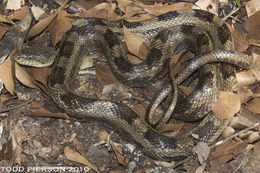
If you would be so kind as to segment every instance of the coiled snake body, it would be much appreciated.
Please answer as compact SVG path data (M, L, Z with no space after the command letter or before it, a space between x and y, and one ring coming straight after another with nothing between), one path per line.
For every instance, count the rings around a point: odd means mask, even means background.
M52 71L48 80L48 88L51 96L58 106L67 112L73 117L82 120L91 119L103 123L107 125L135 144L147 155L152 158L162 160L178 160L183 159L191 153L191 149L195 146L198 141L202 141L211 142L215 140L226 126L227 120L218 120L213 114L210 109L217 99L218 90L231 91L236 91L236 81L234 76L235 68L230 63L243 67L247 67L251 63L252 59L245 54L233 52L233 46L230 33L225 23L216 16L208 12L199 10L186 10L182 11L169 12L154 18L148 21L131 23L125 22L123 24L134 33L142 37L147 41L152 41L150 53L144 62L134 65L128 61L119 36L112 31L107 22L95 18L87 19L79 19L74 22L72 29L68 32L63 40ZM103 53L108 60L115 76L121 81L131 86L138 87L148 85L154 82L163 75L168 68L169 57L185 48L192 50L197 56L193 62L189 64L175 77L178 85L182 82L194 71L199 67L200 83L202 84L197 87L186 105L192 105L189 112L199 115L199 119L206 114L208 115L194 128L173 138L167 137L155 130L145 121L140 118L131 108L120 102L113 102L87 98L74 94L72 90L82 59L92 53L98 51ZM190 135L194 133L200 137L197 140ZM205 93L211 93L211 96L201 97ZM184 112L187 120L190 114ZM212 64L204 65L210 62L215 62ZM200 109L201 105L207 108ZM177 115L182 116L177 110ZM184 106L182 106L184 110L188 109ZM219 61L227 63L216 63ZM198 100L202 97L204 101ZM205 101L207 99L212 101Z

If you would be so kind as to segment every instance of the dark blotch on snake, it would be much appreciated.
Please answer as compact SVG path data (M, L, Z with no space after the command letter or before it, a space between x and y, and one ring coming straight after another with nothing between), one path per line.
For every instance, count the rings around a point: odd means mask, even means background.
M181 32L184 34L188 35L192 34L192 31L195 26L194 26L185 25L181 26Z
M210 39L211 42L214 43L212 34L208 31L206 31L206 33ZM215 45L214 44L214 46L215 46Z
M174 18L178 17L180 14L180 13L176 11L173 11L160 15L157 17L158 21L167 21Z
M160 135L151 129L148 129L144 134L144 138L149 139L153 142L153 145L159 148L165 149L168 148L175 148L176 146L175 147L176 139L174 138L169 138L165 136L161 135ZM169 146L170 145L172 146Z
M93 34L97 31L95 31L95 26L98 25L105 26L105 25L102 21L101 19L99 19L89 18L84 20L86 20L85 24L86 22L86 25L79 26L75 25L77 26L72 26L74 27L70 30L73 32L75 31L78 35L84 36L88 34Z
M118 37L113 33L115 32L113 32L109 29L108 28L105 34L104 33L104 38L107 42L108 47L111 49L115 46L118 45L120 45L120 41Z
M211 120L209 121L204 124L204 128L199 128L193 133L198 134L200 134L200 137L197 139L193 139L196 141L203 141L207 142L210 137L218 130L218 127L214 125L214 121ZM210 129L210 131L207 131L207 132L203 129ZM215 115L210 115L213 116ZM211 128L214 127L216 128Z
M115 65L123 71L126 72L130 72L132 68L132 64L127 61L121 54L119 58L115 58L114 61Z
M140 118L139 117L134 111L133 111L127 107L126 106L122 106L119 113L121 118L128 122L131 126L135 120ZM125 113L123 112L127 112L127 114ZM125 109L127 110L124 110Z
M231 40L232 39L230 35L230 32L226 24L222 24L222 26L218 28L218 35L219 39L222 44L225 44L227 40Z
M54 86L56 84L63 84L65 79L65 70L66 72L65 68L57 66L58 67L56 67L52 70L52 74L51 74L49 79L48 80L50 84L50 86Z
M166 42L168 39L168 37L170 33L170 31L166 30L164 31L163 31L156 35L154 39L156 40L159 39L162 43L166 43Z
M74 50L74 48L75 46L73 42L69 41L64 41L62 44L62 45L59 51L59 55L58 56L64 57L68 58L68 59L72 57L73 56L71 56Z
M200 46L207 45L209 44L209 40L207 36L204 34L199 34L196 38L196 44Z
M135 28L143 26L142 22L131 22L123 21L123 25L127 27L128 29Z
M146 60L146 62L148 66L155 62L158 62L161 58L162 54L162 50L156 48L152 48L150 51L149 55Z
M212 22L214 17L214 15L206 11L200 10L195 10L195 12L194 17L195 15L198 19L208 22Z
M232 76L236 76L235 75L234 71L227 70L230 69L225 67L227 66L223 65L221 67L222 76L223 80L227 80L228 79Z

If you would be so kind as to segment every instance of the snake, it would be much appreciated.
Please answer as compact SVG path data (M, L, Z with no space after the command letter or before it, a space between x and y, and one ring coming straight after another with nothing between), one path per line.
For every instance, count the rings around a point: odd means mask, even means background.
M172 161L177 161L182 160L192 154L192 149L198 142L203 141L209 143L214 142L220 135L223 130L228 124L230 120L221 120L216 117L211 110L217 99L219 91L237 92L237 82L235 78L236 66L247 68L252 64L252 56L248 53L234 51L233 47L233 43L230 32L226 24L217 16L209 12L201 10L190 9L186 10L173 11L165 13L143 22L128 22L124 20L119 22L112 22L97 18L91 18L77 19L72 23L72 27L62 39L60 48L56 56L52 71L48 79L47 86L50 96L58 106L72 117L78 120L84 121L93 120L111 128L127 140L135 145L140 149L149 157L157 160ZM153 83L162 78L166 73L170 73L169 82L159 95L154 99L156 106L150 106L151 113L167 95L175 95L178 89L176 86L184 82L196 70L199 75L199 83L183 106L181 101L177 101L172 96L170 105L166 112L167 116L173 116L177 113L177 118L185 114L184 119L189 119L193 113L199 115L195 120L200 120L195 127L174 137L168 137L158 131L148 122L143 119L127 105L122 101L101 100L96 98L89 98L78 95L73 92L76 77L80 69L80 65L83 60L95 52L100 52L106 57L114 75L118 80L132 87L144 87ZM123 25L146 41L151 42L150 51L146 59L142 62L138 64L131 64L127 58L127 52L123 47L122 39L123 35L122 28ZM169 69L169 61L171 56L176 54L184 49L188 49L195 53L195 57L184 65L177 75L173 75ZM179 107L179 111L173 112ZM192 134L198 134L197 138Z

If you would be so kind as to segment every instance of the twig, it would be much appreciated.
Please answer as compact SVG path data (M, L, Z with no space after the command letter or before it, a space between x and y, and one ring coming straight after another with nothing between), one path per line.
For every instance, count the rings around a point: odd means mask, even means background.
M173 167L173 169L177 168L178 167L184 163L189 161L194 158L193 156L189 156L183 160L176 163Z
M250 127L249 127L238 132L229 137L226 138L222 140L217 142L214 144L208 147L211 149L229 140L243 133L256 127L259 126L259 123L255 123L255 124Z
M246 160L246 156L244 156L243 159L236 169L232 172L235 173L236 173L238 169L242 166L243 162Z
M5 109L0 110L0 113L6 112L12 110L26 105L33 101L36 97L38 92L37 91L33 94L32 98L31 98L28 100L18 105L13 106Z
M222 21L223 19L224 21L228 19L229 17L233 17L231 16L239 10L239 8L237 8L235 9L228 14L224 17L223 17Z

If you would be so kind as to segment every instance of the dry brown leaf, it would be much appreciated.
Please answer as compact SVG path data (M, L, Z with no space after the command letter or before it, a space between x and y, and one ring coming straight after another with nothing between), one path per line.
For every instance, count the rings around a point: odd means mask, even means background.
M231 136L231 135L235 133L235 129L230 126L227 127L227 129L226 127L222 133L222 136L224 139Z
M255 77L257 81L260 81L260 67L256 67L256 68L251 69L251 71Z
M37 88L33 82L32 83L31 79L26 70L23 69L19 64L15 63L15 75L18 80L25 85L32 88Z
M161 6L157 5L153 6L149 5L145 5L141 3L134 3L137 5L140 7L141 7L150 14L152 14L156 16L172 11L188 9L190 9L194 6L193 5L192 3L180 2L178 3L177 3L169 5Z
M134 64L138 64L144 61L134 55L130 54L127 54L127 57L130 63Z
M7 31L8 31L9 27L8 27L4 25L0 24L0 39L4 36Z
M129 51L130 52L135 55L142 59L145 59L149 52L149 50L147 46L141 37L137 35L132 33L130 30L125 27L123 27L124 32L124 36L127 47Z
M187 97L193 90L193 88L192 87L188 87L181 85L179 85L178 87Z
M146 111L146 109L148 106L149 105L144 105L144 103L142 104L136 104L132 107L132 111L133 109L140 117L144 119Z
M195 55L190 52L185 52L188 50L182 50L181 52L175 55L173 55L170 61L171 68L171 72L173 75L174 76L180 71L183 66L183 64L184 62L189 60L193 58L194 56ZM181 56L184 55L183 57Z
M1 14L0 15L0 22L12 24L15 24L11 19Z
M184 123L180 122L176 123L172 123L166 124L164 128L159 132L161 132L165 135L170 137L174 137L175 136L183 129Z
M248 107L246 108L253 112L259 114L260 114L260 98L255 98L249 103L248 104L246 107Z
M244 129L250 127L254 124L260 122L260 117L254 113L250 111L243 106L242 106L239 114L233 118L230 124L230 126L234 128L235 129Z
M21 20L25 18L25 16L27 16L29 14L30 10L28 6L23 6L21 9L17 10L12 14L11 13L8 17L13 20Z
M45 104L44 102L34 101L33 100L30 104L30 108L34 109L38 109L42 108Z
M12 159L13 155L12 140L13 139L6 139L7 141L5 142L4 140L1 145L3 146L1 146L0 155L0 159L3 160L8 160Z
M47 81L48 77L51 72L51 68L47 67L43 68L27 67L26 66L26 71L27 71L29 75L31 80L37 87L38 88L45 93L46 96L50 96L48 94L47 86L46 88L47 84Z
M87 158L83 156L79 153L73 150L68 146L66 148L65 146L64 152L65 156L70 160L73 161L86 165L90 167L97 172L99 172L96 166L89 162Z
M246 70L248 71L244 71L237 73L236 72L237 83L238 81L238 86L239 88L242 87L251 85L255 83L256 81L256 79L254 75L251 70Z
M210 149L206 142L200 142L193 148L192 152L196 154L201 165L202 164L207 160L207 159L209 155L210 151Z
M76 149L84 156L86 156L86 152L85 151L83 147L82 149L82 146L80 142L79 142L77 138L74 138L73 141L76 146Z
M255 145L253 155L255 156L259 156L260 154L260 141L258 141Z
M67 31L71 29L72 25L71 22L75 19L68 17L67 16L67 15L61 12L62 13L59 13L57 17L53 20L49 26L48 25L47 31L49 31L52 39L52 45L55 46L61 40L63 36Z
M146 13L144 14L138 14L138 16L133 16L132 13L130 18L129 16L131 15L127 15L127 14L121 18L125 17L124 18L125 20L129 22L138 22L148 20L152 18L152 16Z
M250 45L255 46L256 46L260 47L260 40L257 40L250 38L248 41Z
M127 88L129 87L125 85L120 82L116 79L112 73L111 69L102 64L97 63L95 66L97 80L98 80L102 87L103 89L105 85L108 85L113 84L117 86L121 86L123 88Z
M210 12L217 15L218 3L218 1L208 0L198 0L195 4L193 9L201 9L206 11L210 10L208 11ZM210 6L212 8L207 8Z
M209 167L209 171L208 169L209 172L205 171L205 173L219 173L220 171L220 167L221 169L221 171L226 172L233 172L234 168L230 165L232 164L227 163L224 163L216 161L212 160L214 161L210 161L208 167Z
M130 22L132 20L133 23L134 21L144 21L145 19L147 20L148 19L151 17L147 15L147 13L141 8L136 6L128 6L126 7L126 11L124 16L121 17L124 19ZM138 17L137 16L136 17L133 17L134 15L138 14ZM139 20L132 20L134 18L134 19L139 19ZM146 13L146 14L145 13ZM145 14L145 15L144 15Z
M29 75L33 81L34 83L34 79L36 81L38 81L45 85L46 87L47 85L47 81L48 77L51 72L51 68L48 67L44 68L40 68L28 67L26 69L29 74Z
M49 111L44 108L39 108L41 109L37 109L37 110L32 112L32 116L41 117L47 117L62 118L68 119L70 118L66 115L68 114L60 113L53 113Z
M249 89L245 87L241 87L240 89L239 87L239 93L241 100L243 103L247 102L251 97L252 99L253 93L250 89Z
M228 24L227 25L230 31L231 31L232 37L234 41L234 49L238 51L243 51L247 49L249 45L249 43L247 37L247 33L245 33L244 25L235 23L234 26L234 28L232 27Z
M112 140L109 141L109 142L112 148L115 153L118 163L122 165L127 167L130 161L130 159L129 155L125 156L123 154L114 144Z
M125 13L126 13L126 8L133 2L130 0L121 0L116 2L118 3L117 8L118 8Z
M253 15L249 17L245 25L246 31L247 29L248 35L247 37L250 41L250 39L257 40L259 41L260 39L260 31L259 33L260 27L260 20L259 22L260 15L260 11L259 11Z
M224 163L232 159L239 154L246 150L247 144L249 142L245 141L239 142L232 141L228 141L220 145L213 150L210 154L210 160L216 160Z
M78 0L76 1L72 1L70 4L74 6L79 7L80 11L82 8L87 10L92 8L101 2L95 1L90 1L82 0Z
M99 134L98 139L98 141L105 141L108 137L109 135L106 130L102 130Z
M64 9L68 1L69 0L65 0L65 2L51 15L42 20L32 27L28 33L27 37L26 38L26 39L30 39L38 35L46 29L49 25L61 11L63 9Z
M250 0L250 1L246 3L246 9L248 17L252 16L253 15L258 11L260 11L260 1L258 0Z
M122 19L122 17L115 13L113 8L112 8L110 4L106 3L101 3L88 10L84 11L81 12L74 15L82 18L93 17L99 18L106 19L109 21L116 21Z
M13 68L14 66L12 61L11 58L10 58L15 51L13 51L9 57L1 64L0 65L0 78L3 82L5 87L10 93L10 94L14 95L15 84L14 81L14 70Z
M237 112L239 112L241 106L240 97L238 94L234 94L233 92L225 92L221 91L217 102L213 108L212 109L213 112L220 120L232 118Z
M260 54L255 54L257 53L252 52L253 56L253 64L252 62L253 66L259 67L257 66L260 66Z
M10 94L1 94L0 99L0 104L1 104L6 101L10 99L12 99L12 97L10 97Z

